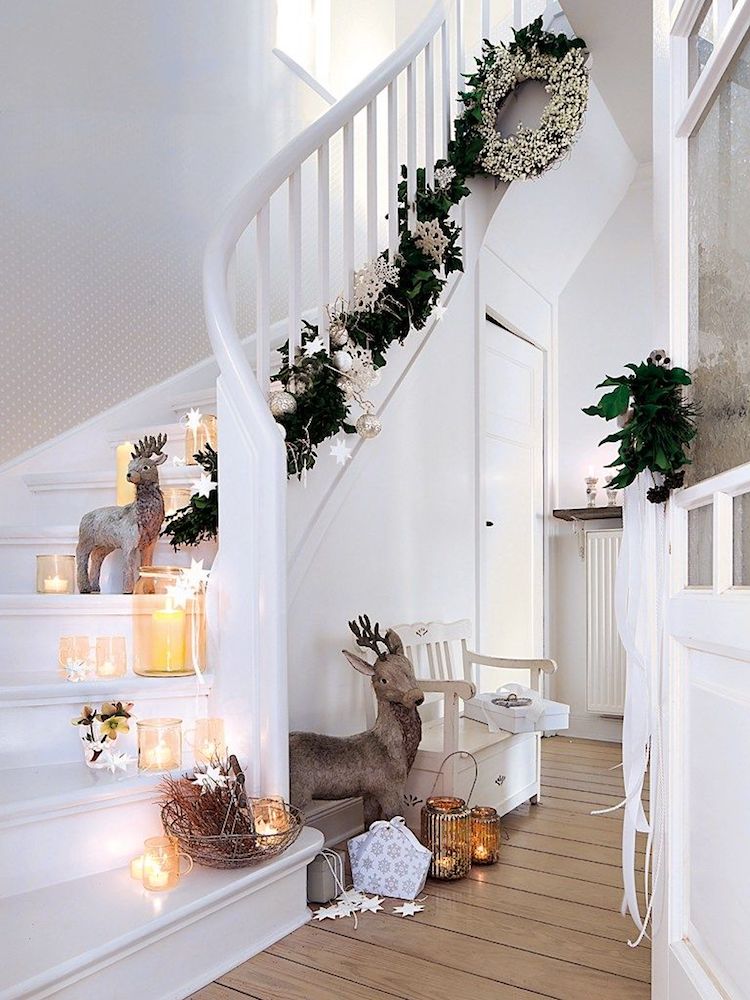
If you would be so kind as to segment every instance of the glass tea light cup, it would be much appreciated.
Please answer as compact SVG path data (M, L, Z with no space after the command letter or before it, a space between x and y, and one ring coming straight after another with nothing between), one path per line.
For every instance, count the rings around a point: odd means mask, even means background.
M100 636L95 639L95 669L97 678L108 678L125 676L127 672L126 641L124 636Z
M494 807L476 806L471 809L472 862L476 864L487 865L496 863L500 857L501 827L501 819Z
M206 444L210 445L214 450L218 449L217 419L215 415L209 414L200 414L197 420L188 421L185 437L185 452L184 457L186 465L198 465L197 461L194 456L197 452L205 450Z
M192 747L196 763L205 765L218 763L224 760L226 756L225 726L223 718L210 717L196 719L194 730L189 734L188 743Z
M85 635L64 635L59 637L58 644L58 663L60 676L67 677L67 662L82 663L88 668L90 661L90 637Z
M36 587L37 593L58 595L75 593L76 568L74 555L61 555L48 554L36 556Z
M191 494L189 489L185 487L162 487L162 492L165 509L165 518L172 516L178 511L190 504Z
M254 826L257 836L257 844L263 850L274 849L280 845L282 837L277 835L285 834L289 831L290 820L284 800L281 796L269 796L252 800L252 809Z
M157 772L179 769L182 763L182 720L177 718L156 718L137 721L138 769L142 771Z
M172 838L165 836L146 838L144 845L144 852L142 858L142 880L144 888L153 891L165 891L175 888L178 884L181 876L187 875L192 870L193 864L192 858L187 854L180 851L177 842ZM185 870L180 871L183 858L187 863Z

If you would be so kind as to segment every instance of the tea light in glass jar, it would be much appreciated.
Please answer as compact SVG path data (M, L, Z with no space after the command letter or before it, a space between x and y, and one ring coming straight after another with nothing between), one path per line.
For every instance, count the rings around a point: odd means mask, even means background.
M477 806L472 808L471 815L472 862L478 864L495 864L499 859L500 854L501 820L496 809L492 807Z
M102 636L96 638L96 675L103 678L124 676L127 672L126 649L126 641L124 636Z
M283 798L274 796L253 800L252 808L255 831L259 836L257 843L261 849L269 849L277 846L279 840L275 835L286 833L289 828L289 819Z
M202 718L195 721L194 748L196 763L209 764L225 759L226 754L226 748L224 728L224 720L220 718Z
M75 663L83 663L88 669L90 649L90 640L88 636L82 635L65 635L59 637L58 646L58 662L60 675L66 678L68 661Z
M71 555L39 555L35 558L37 562L36 577L36 585L37 593L50 594L71 594L75 592L75 557Z
M471 864L471 834L470 811L464 800L451 796L429 796L421 810L421 843L432 851L433 857L429 872L430 876L437 879L451 880L465 877L469 872Z
M165 509L165 517L170 517L178 511L189 505L191 497L190 489L183 487L162 487L162 492Z
M181 745L182 739L181 728L182 720L175 718L158 718L137 721L138 759L138 769L145 771L158 771L173 770L181 767Z
M172 838L165 836L147 838L144 844L144 853L142 857L142 881L145 888L154 891L161 891L173 888L177 885L181 876L189 873L193 865L192 858L188 855L179 851L177 843ZM187 860L188 866L184 872L180 872L180 863L183 858Z

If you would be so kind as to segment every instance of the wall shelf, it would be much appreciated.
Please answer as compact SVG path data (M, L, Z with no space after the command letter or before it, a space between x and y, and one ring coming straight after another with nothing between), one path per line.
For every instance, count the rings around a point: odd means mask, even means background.
M557 509L553 510L553 516L559 519L572 522L596 520L605 520L622 519L622 507L619 505L615 506L603 506L593 507Z

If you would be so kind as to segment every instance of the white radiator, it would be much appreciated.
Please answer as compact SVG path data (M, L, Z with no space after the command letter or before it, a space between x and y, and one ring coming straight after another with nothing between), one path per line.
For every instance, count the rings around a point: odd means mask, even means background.
M622 715L624 708L626 659L624 649L620 641L616 625L614 595L616 566L623 531L619 530L590 531L586 533L587 623L587 708L589 712L605 715Z

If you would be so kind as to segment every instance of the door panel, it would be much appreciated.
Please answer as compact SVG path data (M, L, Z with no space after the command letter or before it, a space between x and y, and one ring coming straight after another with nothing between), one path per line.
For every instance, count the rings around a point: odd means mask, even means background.
M482 530L482 576L480 602L480 634L482 651L496 656L541 656L543 629L543 392L544 355L539 349L494 322L486 321L483 372L484 389L484 417L482 473L484 523ZM487 691L507 681L525 683L529 678L521 673L482 668L481 685Z

